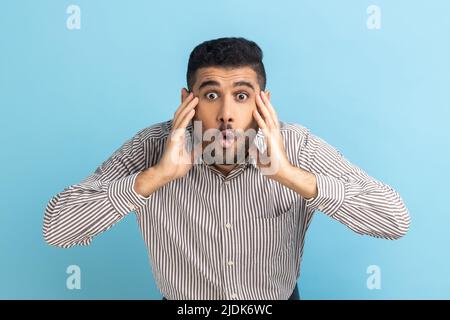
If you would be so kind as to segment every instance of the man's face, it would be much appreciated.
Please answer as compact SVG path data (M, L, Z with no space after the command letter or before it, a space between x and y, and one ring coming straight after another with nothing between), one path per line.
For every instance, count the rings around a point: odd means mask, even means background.
M248 149L248 139L238 139L236 135L240 132L245 132L250 129L257 133L258 126L253 117L253 112L256 108L256 96L260 91L256 72L249 67L245 67L229 69L218 67L207 67L196 70L196 81L192 89L194 94L199 100L193 121L201 121L203 133L211 129L220 130L221 134L218 140L213 138L212 141L203 141L203 149L212 142L217 147L221 148L224 153L232 154L231 159L236 163L238 151L245 154ZM225 162L229 163L229 159Z

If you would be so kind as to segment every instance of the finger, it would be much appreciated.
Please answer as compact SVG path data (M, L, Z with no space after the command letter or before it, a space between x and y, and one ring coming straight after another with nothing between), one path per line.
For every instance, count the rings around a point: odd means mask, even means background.
M255 119L259 127L263 131L264 135L267 135L268 133L268 128L265 121L264 120L258 111L255 109L253 112L254 119Z
M193 93L189 93L187 90L181 95L186 94L187 94L185 97L183 102L174 114L173 123L173 127L177 121L177 120L184 111L190 107L190 105L195 99L196 98Z
M187 125L191 119L192 119L195 114L195 110L191 108L190 110L186 109L185 108L184 113L181 113L174 123L174 124L170 132L170 136L172 141L177 141L175 142L181 141L185 134Z
M271 141L272 137L270 134L270 130L275 130L277 129L269 129L264 120L255 108L253 115L259 126L263 132L264 138L265 143L267 148L265 152L266 152L270 157L272 148L271 144L272 140Z
M271 120L274 126L277 128L279 127L278 123L278 119L275 110L270 102L270 101L265 92L264 91L260 91L260 97L263 103L267 110L270 115Z
M197 105L199 100L198 97L196 97L190 101L183 110L181 110L179 114L174 119L173 124L173 128L175 129L180 128L184 128L186 127L181 126L181 122L184 118L186 114L192 112L193 110L193 114L195 114L195 110L194 109Z
M193 93L188 93L185 97L183 101L177 109L174 114L174 118L176 118L178 115L187 105L194 97Z
M181 122L184 118L186 114L192 111L194 111L194 115L195 114L195 110L194 110L197 105L199 100L198 97L194 97L186 106L183 110L180 111L180 112L174 120L173 128L180 128L181 126Z
M182 110L188 105L191 100L193 100L194 96L192 92L190 93L189 93L185 99L180 105L174 114L174 120Z
M278 118L275 110L269 99L264 91L261 91L261 94L262 100L269 111L276 126L278 127L279 125Z
M256 99L256 103L259 109L260 113L264 118L265 122L269 128L274 128L275 126L275 124L269 111L267 107L262 100L261 96L257 94Z
M180 121L180 125L175 129L186 129L187 126L189 122L193 117L195 115L195 111L196 110L192 109L190 111L186 113L182 119Z

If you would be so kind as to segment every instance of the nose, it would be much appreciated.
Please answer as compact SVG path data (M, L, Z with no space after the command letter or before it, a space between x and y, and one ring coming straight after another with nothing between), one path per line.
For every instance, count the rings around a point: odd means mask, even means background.
M234 122L233 111L233 102L231 98L227 96L224 96L224 97L221 104L220 109L218 113L218 119L217 119L219 123L230 123Z

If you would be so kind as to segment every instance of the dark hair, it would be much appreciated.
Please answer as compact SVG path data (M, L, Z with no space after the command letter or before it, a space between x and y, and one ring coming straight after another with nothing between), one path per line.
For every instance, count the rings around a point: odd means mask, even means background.
M206 41L196 46L191 53L189 59L187 73L187 85L190 92L196 80L195 78L196 72L199 68L212 66L228 68L250 67L256 72L259 85L261 90L265 90L266 82L266 75L264 66L262 62L263 53L259 46L254 42L241 37L225 37Z

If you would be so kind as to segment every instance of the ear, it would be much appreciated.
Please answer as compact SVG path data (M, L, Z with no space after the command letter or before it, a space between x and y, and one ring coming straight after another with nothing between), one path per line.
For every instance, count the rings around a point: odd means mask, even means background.
M264 91L266 95L270 102L270 91L268 90L266 90Z
M181 91L181 103L183 103L186 98L189 94L189 91L185 88L183 87Z

